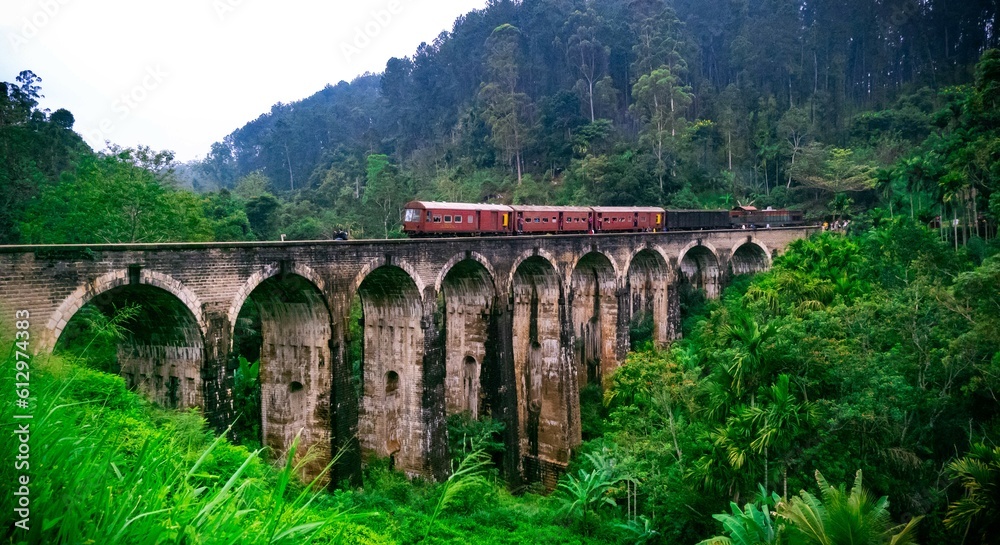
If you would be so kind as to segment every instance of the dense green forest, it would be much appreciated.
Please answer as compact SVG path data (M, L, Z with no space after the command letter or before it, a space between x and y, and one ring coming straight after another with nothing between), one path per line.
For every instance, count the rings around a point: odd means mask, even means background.
M280 104L213 146L204 162L177 164L170 151L112 146L94 153L73 130L73 113L39 109L43 80L27 69L0 89L0 244L330 239L339 229L364 238L399 237L399 210L411 197L478 202L724 207L738 202L801 208L814 221L851 217L850 232L825 233L793 244L766 274L736 278L718 302L683 293L683 340L662 351L647 345L637 323L631 352L605 392L585 392L585 442L556 491L507 490L491 460L497 423L455 418L449 423L455 474L444 483L409 481L380 460L366 467L363 489L329 491L297 482L296 468L247 440L241 446L209 432L200 414L164 411L126 390L123 379L104 372L128 317L86 316L75 343L33 369L34 459L32 543L685 543L689 544L1000 543L1000 255L995 229L1000 213L1000 60L997 5L983 0L804 1L800 0L528 0L494 2L457 20L454 28L378 73L328 87L301 102ZM0 541L16 542L10 495L3 496ZM15 363L8 357L0 374L0 390L13 393ZM10 347L14 324L0 322L0 342ZM13 403L3 402L0 420L11 423ZM13 483L13 465L1 465L0 479ZM13 460L15 442L3 441L3 457ZM236 394L253 398L252 379ZM251 376L256 366L244 361L239 372Z
M396 236L402 204L412 198L481 202L721 207L741 203L800 207L815 219L859 213L877 206L930 223L937 216L960 221L963 239L986 228L976 223L998 216L990 201L997 183L995 156L997 56L983 53L998 45L996 3L983 0L853 0L806 2L799 0L532 0L496 2L458 18L453 29L422 45L411 57L390 59L384 72L329 86L299 103L280 104L211 147L204 161L177 165L169 152L111 147L96 157L72 130L73 114L38 110L42 79L26 70L0 94L0 243L199 240L327 239L344 229L357 238ZM76 222L89 220L108 227L82 230ZM76 227L65 226L70 199Z

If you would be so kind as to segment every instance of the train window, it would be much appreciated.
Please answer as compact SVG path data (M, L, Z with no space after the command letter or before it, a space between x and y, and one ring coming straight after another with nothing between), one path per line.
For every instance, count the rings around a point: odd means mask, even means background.
M542 217L542 222L547 223L549 222L549 218L547 217L543 218Z
M447 223L451 223L452 219L452 217L448 215L445 215L444 218L444 222Z
M474 216L473 215L469 215L467 219L467 222L471 224L474 220Z
M535 217L533 221L534 223L538 223L540 222L540 218L539 217Z
M431 221L432 219L432 213L429 211L428 210L426 217L426 221Z
M552 221L553 223L557 222L557 217L553 216L555 217L552 217Z
M463 221L463 217L459 215L456 215L454 219L455 221L455 223L462 223Z
M406 209L405 212L404 222L416 222L420 220L420 211L417 209Z
M434 216L433 218L433 222L436 223L440 223L441 221L441 216Z

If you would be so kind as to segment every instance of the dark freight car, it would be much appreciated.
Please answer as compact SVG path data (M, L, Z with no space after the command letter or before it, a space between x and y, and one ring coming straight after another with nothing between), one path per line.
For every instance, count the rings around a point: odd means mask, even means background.
M725 210L667 210L666 213L667 220L666 225L667 230L695 230L728 229L732 228L729 212Z

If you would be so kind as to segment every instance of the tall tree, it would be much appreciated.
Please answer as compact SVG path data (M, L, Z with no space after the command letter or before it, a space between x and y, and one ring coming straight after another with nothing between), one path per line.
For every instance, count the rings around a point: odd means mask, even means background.
M664 189L664 177L667 171L667 161L669 156L671 172L675 163L682 129L685 121L684 112L693 100L690 88L683 85L675 74L665 65L649 73L642 76L633 88L634 103L631 107L632 113L641 120L645 126L642 138L651 149L657 159L657 173L661 195Z
M367 157L367 179L362 202L376 210L381 221L385 238L389 238L392 227L398 225L401 217L402 206L406 201L409 192L397 168L389 162L388 157L382 154L374 154Z
M520 49L521 31L510 24L503 24L496 28L487 41L487 55L488 81L481 86L479 96L484 105L486 120L491 129L494 144L514 166L517 176L518 185L521 185L523 171L522 154L526 132L527 119L527 111L530 105L530 98L524 93L519 91L520 67Z
M571 34L568 40L567 57L582 79L578 81L578 85L583 84L586 90L584 98L589 104L590 121L595 122L595 85L603 76L605 72L610 48L603 44L598 36L599 28L602 23L599 16L590 6L585 11L575 11L566 24L566 28Z

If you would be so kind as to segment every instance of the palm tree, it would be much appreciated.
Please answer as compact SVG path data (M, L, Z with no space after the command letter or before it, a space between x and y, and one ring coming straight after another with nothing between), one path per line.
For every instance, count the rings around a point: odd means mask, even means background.
M736 350L732 364L728 366L726 370L731 380L731 389L737 399L742 399L747 393L754 394L761 379L767 375L767 362L764 357L764 346L776 333L776 327L772 324L763 327L748 313L734 313L730 324L725 327L723 335Z
M965 496L949 506L947 517L944 521L946 527L963 532L963 544L972 536L973 542L986 543L1000 535L1000 447L990 448L982 444L976 444L966 456L958 459L949 464L948 469L952 476L960 482L965 491Z
M816 478L820 488L819 498L803 490L788 503L778 504L777 516L788 524L788 535L791 544L816 545L874 545L878 544L903 545L914 543L915 526L921 517L913 518L905 525L891 526L887 497L876 499L862 488L862 473L859 469L851 490L847 493L843 485L836 487L830 486L820 473L816 471Z
M590 472L580 468L577 475L568 474L556 485L560 493L557 498L561 505L560 512L568 517L577 518L585 534L590 534L592 520L603 505L614 506L616 501L608 495L611 488L629 478L618 476L614 468L614 461L601 453L587 453L586 458L594 468Z
M731 514L723 513L713 515L713 518L722 523L724 531L729 536L717 536L701 541L696 545L776 545L781 542L780 537L780 527L772 517L768 505L759 506L755 503L747 503L742 511L735 502L730 502Z
M750 413L756 430L756 436L750 445L754 452L763 454L765 458L765 480L764 487L768 487L768 457L771 452L777 455L781 463L783 486L783 497L787 497L787 479L788 467L792 460L793 447L805 428L814 419L812 403L806 402L799 402L790 389L790 376L782 373L776 382L765 393L762 403L752 408Z

